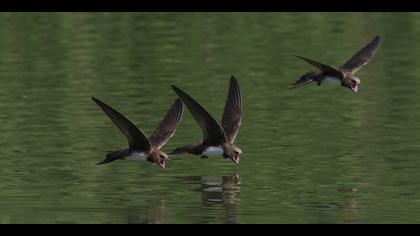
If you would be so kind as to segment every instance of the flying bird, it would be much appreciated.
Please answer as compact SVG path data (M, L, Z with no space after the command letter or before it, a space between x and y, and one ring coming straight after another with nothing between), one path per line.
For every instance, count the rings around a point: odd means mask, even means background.
M96 164L103 164L118 160L142 160L158 164L161 168L165 168L166 162L168 158L167 154L160 150L173 135L181 119L183 110L182 102L178 97L175 101L165 116L156 129L152 136L149 138L138 128L124 116L103 102L96 98L92 97L92 100L96 103L127 138L128 139L129 147L127 148L109 152L104 160Z
M222 117L221 124L212 117L205 109L186 93L177 87L172 85L172 87L179 97L189 110L196 121L202 130L203 136L202 142L177 148L173 151L173 154L188 153L201 156L202 158L206 158L210 156L217 156L222 155L226 159L230 159L237 164L239 163L242 152L234 143L236 137L241 124L242 102L241 94L237 80L232 76L230 80L229 90L227 100L225 104L224 112Z
M295 56L318 68L320 71L320 73L311 72L307 73L300 77L300 79L293 83L291 89L307 85L313 82L316 82L318 86L323 82L335 84L351 89L355 94L358 90L358 86L361 82L360 79L355 76L355 73L365 65L366 65L375 53L379 46L380 42L380 37L376 36L374 39L359 51L343 65L338 69L328 65L309 59L299 56Z

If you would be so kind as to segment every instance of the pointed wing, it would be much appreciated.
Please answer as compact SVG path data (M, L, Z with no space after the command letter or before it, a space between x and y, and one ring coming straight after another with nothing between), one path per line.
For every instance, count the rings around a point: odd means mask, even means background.
M226 135L227 142L233 143L235 139L241 124L242 103L242 99L240 90L239 85L236 79L232 76L230 80L230 83L228 95L225 105L224 112L222 118L222 127Z
M334 76L339 78L343 78L343 74L340 71L333 67L316 61L299 56L295 55L294 56L298 58L299 58L316 67L324 73L324 74Z
M223 129L219 124L206 110L187 94L177 87L172 85L172 87L182 101L187 107L190 111L192 115L201 128L204 136L203 144L214 145L219 145L226 142L226 138Z
M152 146L157 148L159 149L172 137L176 130L181 119L183 110L182 107L182 101L178 98L174 102L169 110L166 115L160 123L153 134L149 139Z
M374 55L380 44L380 37L377 35L374 39L359 51L349 60L342 66L340 68L341 71L345 72L349 72L353 74L355 73L365 65L367 64L373 55Z
M121 114L103 102L93 97L92 96L92 100L97 103L97 104L111 120L128 139L130 149L141 151L149 151L151 147L150 143L148 139L145 134L126 118Z

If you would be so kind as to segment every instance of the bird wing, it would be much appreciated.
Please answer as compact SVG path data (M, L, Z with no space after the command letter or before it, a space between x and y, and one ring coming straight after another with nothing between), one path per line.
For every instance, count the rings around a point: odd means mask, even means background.
M182 101L187 107L196 121L202 129L204 139L203 140L203 144L214 145L219 145L226 142L226 137L222 127L220 125L205 109L192 98L187 94L177 87L172 85L172 87Z
M380 44L380 37L376 36L373 40L364 47L361 49L350 59L342 66L340 68L341 71L345 72L349 72L353 74L355 73L365 65L366 65L375 53L377 50Z
M241 92L237 80L232 76L230 80L230 84L229 89L228 96L226 101L221 123L222 123L222 127L225 133L228 142L233 143L235 139L241 124L242 102Z
M138 151L148 151L151 149L151 145L146 135L125 117L121 114L103 102L96 98L92 97L92 100L97 103L97 104L111 120L128 139L130 149Z
M310 59L295 55L297 57L318 68L322 72L327 75L329 75L337 77L341 79L343 78L343 74L340 71L333 67L316 61Z
M163 119L155 130L155 131L149 139L152 146L157 148L159 149L172 137L175 132L182 117L183 110L182 101L178 98L177 98Z

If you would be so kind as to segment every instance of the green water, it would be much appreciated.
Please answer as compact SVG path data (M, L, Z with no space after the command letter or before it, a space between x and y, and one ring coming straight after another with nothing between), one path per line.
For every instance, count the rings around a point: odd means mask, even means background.
M0 18L0 190L0 223L420 223L420 43L420 14L410 13L187 13L118 14L114 13L75 14L2 14ZM243 121L236 143L244 152L239 165L221 158L202 159L188 155L172 156L165 170L145 162L118 161L105 165L95 166L108 151L128 146L126 139L91 100L91 95L100 98L124 114L146 133L151 134L176 96L169 85L175 84L195 98L217 119L221 118L230 75L235 75L241 86L244 108ZM291 55L296 54L322 61L338 67L377 34L381 36L382 44L370 63L356 74L362 81L357 94L335 85L310 86L289 91L288 86L304 73L314 69ZM187 109L177 132L163 149L168 152L176 147L201 140L201 132Z

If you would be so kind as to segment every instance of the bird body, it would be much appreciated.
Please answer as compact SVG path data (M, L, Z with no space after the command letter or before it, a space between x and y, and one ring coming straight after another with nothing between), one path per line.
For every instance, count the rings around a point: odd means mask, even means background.
M221 155L232 160L233 161L238 164L242 152L234 143L237 134L241 123L242 101L241 94L237 80L232 76L230 80L230 83L228 95L221 123L217 121L199 104L187 94L176 86L172 86L178 96L187 107L202 130L203 134L203 141L200 143L192 144L177 148L172 152L175 154L188 153L204 157Z
M358 90L358 86L361 82L360 79L355 76L355 73L365 65L367 64L378 48L380 43L380 39L377 35L373 40L360 50L351 58L344 64L338 69L320 62L299 56L295 56L318 68L320 71L319 73L311 72L307 73L302 76L294 83L292 85L291 89L299 87L305 86L315 81L319 85L325 82L342 86L351 89L355 94Z
M103 164L118 160L136 160L147 161L158 164L161 168L165 168L166 160L168 159L168 155L159 149L173 136L182 116L182 103L180 99L176 99L167 113L151 137L149 138L139 129L125 117L117 111L98 99L96 98L92 98L111 120L127 138L129 143L129 148L108 152L104 161L97 163L99 164Z

